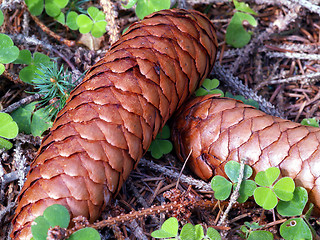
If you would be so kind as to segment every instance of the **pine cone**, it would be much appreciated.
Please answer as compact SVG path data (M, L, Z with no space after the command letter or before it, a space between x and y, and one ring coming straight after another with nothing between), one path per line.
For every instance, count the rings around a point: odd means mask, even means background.
M194 172L204 180L208 180L215 175L221 175L226 176L224 172L224 165L230 160L239 161L245 157L247 164L254 168L255 173L273 167L278 167L281 171L281 175L293 178L297 186L305 187L309 194L309 200L315 204L316 214L320 214L320 128L306 126L266 114L252 107L234 99L222 98L210 95L193 99L178 111L172 129L175 148L181 161L185 160L191 150L191 155L187 163Z
M67 207L72 217L81 216L88 218L90 222L96 220L104 207L119 190L126 179L141 157L147 150L152 140L171 115L193 92L210 71L215 61L217 45L215 31L209 19L202 14L195 11L177 10L164 10L150 15L143 20L132 25L119 41L114 44L104 58L92 67L82 82L72 93L65 106L56 119L50 132L43 140L37 156L32 164L25 184L19 196L19 202L13 222L13 230L10 236L14 239L29 239L31 235L30 225L35 218L43 213L44 209L53 204L61 204Z

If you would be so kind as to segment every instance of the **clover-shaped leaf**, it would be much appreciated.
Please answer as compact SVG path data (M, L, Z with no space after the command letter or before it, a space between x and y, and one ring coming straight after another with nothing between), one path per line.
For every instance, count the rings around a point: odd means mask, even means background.
M273 189L263 187L259 187L255 189L254 194L254 198L256 203L260 206L267 210L273 209L277 204L278 202L278 200L275 193L271 190Z
M42 0L25 0L26 5L27 5L29 10L31 14L37 16L41 14L43 10L44 6L44 1Z
M132 8L137 2L139 0L129 0L127 4L128 5L123 5L122 3L122 7L126 9Z
M37 240L43 240L47 239L47 233L49 228L52 227L59 226L63 228L64 228L68 227L70 219L70 215L68 211L64 206L56 204L55 204L46 208L42 215L36 218L32 224L31 227L32 234L34 239Z
M87 15L83 14L82 14L77 17L76 22L79 27L79 29L80 33L85 34L83 33L88 33L91 31L93 24L93 22Z
M41 71L39 69L40 67L49 65L51 60L47 55L37 52L33 53L33 58L29 59L29 53L25 52L24 51L22 58L18 59L18 62L25 61L25 63L29 65L21 70L19 73L19 77L22 81L27 83L32 84L32 82L35 78L37 74L41 74ZM25 50L29 52L30 52L29 50ZM30 54L31 57L31 52Z
M170 217L172 218L167 219L162 225L160 229L155 231L151 233L151 236L155 238L172 238L177 236L178 234L178 220L174 217Z
M308 200L308 194L305 188L301 187L296 187L293 193L293 198L289 201L284 201L280 200L277 206L277 210L280 215L285 216L296 216L301 215L306 204Z
M164 154L167 154L172 151L173 147L172 143L168 140L170 137L170 130L168 126L166 124L161 131L158 134L154 140L151 144L148 150L149 151L150 151L153 158L157 159L161 158Z
M198 224L196 225L195 226L195 239L203 239L204 237L204 231L202 225Z
M68 27L72 30L78 30L79 28L78 23L77 25L77 20L78 14L74 11L70 11L67 16L66 23Z
M210 226L207 230L207 232L206 236L208 237L212 240L221 240L221 236L217 230L211 227Z
M219 89L217 89L220 83L218 79L205 79L200 88L196 90L195 95L198 96L203 96L209 94L220 94L221 97L225 96L224 95L224 93Z
M4 16L2 11L0 9L0 26L3 24L4 20Z
M195 226L190 223L188 223L184 225L181 230L180 235L180 239L183 240L188 240L195 239Z
M290 201L293 197L293 193L295 189L295 185L293 180L289 177L284 177L277 181L273 187L273 189L279 199L285 201Z
M235 183L239 181L238 180L240 173L240 163L239 163L235 161L228 161L225 166L224 168L225 172L230 180ZM249 179L253 172L251 167L245 164L244 169L243 179Z
M248 4L243 2L239 2L235 0L233 0L234 5L236 10L251 14L256 15L258 14L250 8Z
M20 51L18 57L14 62L16 64L24 64L28 65L31 64L32 59L31 52L28 50L24 49Z
M272 168L268 168L266 171L262 171L258 172L255 178L256 183L261 186L265 186L268 187L272 186L272 185L276 180L279 176L280 175L280 171L279 169L275 167L270 167Z
M18 133L18 127L17 123L13 121L12 117L8 114L6 113L0 112L0 149L5 148L5 149L9 149L13 147L12 143L5 139L12 139L16 137Z
M306 118L301 121L301 124L304 125L308 126L319 127L319 122L315 117L313 118Z
M164 9L169 9L170 7L171 1L169 0L160 0L162 1L156 0L139 0L137 3L135 12L138 17L138 18L142 19L146 16L154 12Z
M301 218L292 218L294 219L290 219L283 223L280 227L280 234L284 239L289 240L297 239L312 240L312 234L310 229L305 221Z
M72 234L68 239L69 240L100 240L101 238L98 232L98 231L93 228L88 227L79 230Z
M49 16L54 17L58 16L61 12L61 9L65 7L68 3L70 1L66 0L45 0L45 8L46 12Z
M93 37L98 38L102 36L106 31L107 22L105 21L99 21L94 24L92 28L91 33Z
M253 17L249 14L240 12L236 12L232 18L227 28L226 33L226 41L228 44L234 46L232 47L240 48L244 46L250 41L252 33L246 31L243 25L244 21L255 27L257 26L257 22L254 17Z
M20 132L23 132L27 134L31 134L34 136L41 136L48 128L52 126L52 123L48 117L48 112L43 109L45 108L40 108L39 110L35 111L35 106L38 102L34 102L19 108L12 113L12 117L17 123L19 127Z
M256 240L261 239L266 240L270 240L274 239L272 233L268 231L262 230L256 230L258 231L254 231L250 232L249 236L248 236L247 240Z
M225 97L227 97L242 101L245 104L250 105L256 108L257 109L259 109L259 103L252 99L246 99L244 96L240 95L234 95L229 92L226 92Z
M232 187L232 183L223 177L221 176L214 176L211 181L211 186L214 192L214 197L219 200L223 200L227 199L230 195Z
M0 34L0 63L7 64L12 62L17 59L17 58L19 55L19 49L15 46L14 46L13 42L10 37L4 34Z
M243 203L246 202L249 197L253 195L256 188L257 188L256 183L252 180L243 180L240 187L239 191L239 195L240 195L237 200L239 203ZM237 184L236 185L235 183L234 188L236 188Z

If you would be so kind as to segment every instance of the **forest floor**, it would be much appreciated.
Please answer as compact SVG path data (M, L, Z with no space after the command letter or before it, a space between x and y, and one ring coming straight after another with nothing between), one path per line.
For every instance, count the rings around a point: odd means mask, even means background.
M244 48L236 49L227 45L225 41L226 29L234 12L232 1L188 0L187 5L206 14L216 27L219 46L219 53L216 65L209 78L219 78L222 91L227 91L256 100L260 104L260 109L270 114L277 115L298 122L305 118L320 118L320 64L320 13L319 0L308 1L286 0L250 0L246 2L257 12L258 25L254 28L245 26L253 32L251 41ZM92 45L92 39L84 36L81 40L79 31L73 31L58 23L44 13L39 17L31 17L22 1L16 0L2 3L1 7L5 19L0 32L9 35L20 49L29 49L32 53L36 51L46 54L51 58L57 58L58 66L62 64L74 73L82 73L102 57L109 48L109 38L116 38L128 26L138 20L133 10L121 7L120 1L113 1L114 11L116 16L113 26L109 26L110 31ZM213 193L206 183L200 188L191 184L184 177L199 179L186 168L183 172L182 177L177 185L178 177L182 166L173 152L158 160L153 159L148 152L131 175L110 207L105 210L102 216L115 215L153 206L158 206L170 201L164 197L163 193L171 190L173 195L178 193L172 190L177 187L182 192L189 191L195 198L211 200ZM1 159L0 170L1 187L0 192L0 239L9 239L11 224L21 183L24 179L28 168L40 145L40 138L20 133L17 138L12 140L13 148L7 151L0 152ZM202 224L215 227L227 203L227 202L210 209L201 207L175 209L175 211L164 214L140 216L135 219L101 230L102 239L111 239L115 236L131 239L150 239L152 231L158 229L165 219L171 216L178 216L182 223L189 221L194 224ZM250 200L245 204L235 204L228 217L226 226L216 228L222 231L226 239L237 239L237 233L245 221L267 225L264 229L271 231L276 239L280 239L279 227L285 218L271 211L264 211ZM32 86L21 81L18 76L22 66L17 64L7 64L5 73L0 76L0 110L14 111L10 107L23 99L30 103L30 91L34 91ZM311 219L311 223L320 235L320 228L318 219ZM67 46L68 42L54 37L56 35L75 42L75 46ZM85 3L103 8L98 1ZM24 166L18 164L23 157ZM46 29L39 23L42 23L49 28Z

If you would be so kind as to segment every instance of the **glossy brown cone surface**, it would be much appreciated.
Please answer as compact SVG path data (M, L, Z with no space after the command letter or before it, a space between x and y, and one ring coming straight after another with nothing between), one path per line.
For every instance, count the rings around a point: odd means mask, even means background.
M148 148L152 140L172 114L198 86L210 71L215 61L217 42L214 28L209 20L203 15L195 11L175 10L164 10L147 17L142 21L132 25L123 37L113 45L105 57L92 67L81 84L73 91L65 107L59 114L49 134L43 141L38 154L32 165L25 184L19 197L19 202L13 222L14 228L11 236L15 239L30 239L30 223L45 210L47 206L57 203L66 206L73 217L81 215L87 217L91 222L97 219L101 211L113 195L117 193L133 168L137 165L138 161Z
M270 167L279 167L281 171L282 176L288 176L294 179L296 185L305 187L309 194L310 201L314 203L318 214L319 214L320 205L320 128L306 126L286 120L268 115L254 108L233 99L215 97L211 95L190 100L178 113L173 128L173 136L174 144L179 156L180 160L184 161L192 149L192 152L188 162L190 169L194 171L199 177L208 180L217 174L224 175L224 166L228 160L238 161L244 158L247 160L246 164L252 166L255 172L262 171Z

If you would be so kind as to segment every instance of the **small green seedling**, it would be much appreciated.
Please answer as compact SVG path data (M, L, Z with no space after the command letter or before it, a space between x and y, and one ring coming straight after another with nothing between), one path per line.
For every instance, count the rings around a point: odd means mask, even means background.
M0 149L4 149L3 148L7 150L11 148L13 146L11 142L6 139L12 139L16 137L18 133L18 126L16 122L14 121L10 115L6 113L0 112Z
M240 172L240 164L235 161L230 161L226 163L224 168L227 175L231 182L225 178L221 176L216 176L212 178L211 182L211 186L214 192L214 197L219 200L224 200L229 197L231 193L232 187L236 188ZM243 180L240 187L239 193L240 197L236 200L240 203L244 202L251 196L252 196L256 188L255 182L251 180L246 180L251 177L252 173L252 168L246 164L244 170Z
M150 234L154 238L172 239L189 240L197 240L206 239L217 240L221 240L221 237L218 231L213 228L209 227L205 236L204 232L204 228L199 224L194 226L190 223L185 224L182 228L180 234L178 233L179 227L178 221L175 217L171 217L164 222L159 230L156 230Z
M54 204L46 208L42 215L35 219L31 226L31 231L33 236L30 240L46 240L48 231L50 227L54 227L58 226L62 228L68 228L70 220L70 215L67 209L63 206L58 204ZM77 231L70 236L67 240L88 240L86 239L95 240L101 240L99 233L95 229L91 228L84 228Z
M34 136L42 136L43 132L45 131L52 126L52 122L51 121L49 117L48 119L48 112L43 108L36 110L36 106L37 102L34 102L27 105L21 107L14 111L12 114L13 119L16 121L19 127L19 131L24 133L27 134L31 134Z
M198 96L203 96L209 94L220 94L220 97L223 97L224 95L223 91L222 91L219 89L217 89L220 83L218 79L205 79L201 86L197 91L196 89L195 95Z
M246 99L244 96L240 95L234 95L229 92L226 92L225 97L231 98L242 101L245 104L250 105L256 108L257 109L259 109L259 103L252 99Z
M160 159L164 154L167 154L171 152L173 148L173 146L170 140L168 140L170 137L170 129L166 124L161 131L158 134L154 140L151 144L148 150L149 151L151 152L152 157L156 159Z
M102 36L106 31L106 27L107 23L105 20L105 14L97 8L92 6L87 9L88 15L82 14L81 13L78 17L76 12L72 12L68 14L67 21L67 25L72 29L76 30L76 24L77 26L78 24L80 33L84 34L87 33L91 32L92 36L98 38ZM69 16L71 13L73 15Z
M257 22L253 16L251 15L257 15L257 13L252 10L248 5L248 4L241 2L236 1L238 0L233 0L233 1L236 11L233 16L227 28L226 33L226 40L227 44L234 46L232 47L240 48L244 46L249 42L251 38L252 32L248 31L244 28L244 24L245 22L250 24L251 26L255 27L257 26Z
M169 9L170 7L171 1L169 0L160 0L162 1L156 0L129 0L127 4L128 5L121 5L126 9L132 8L136 3L136 7L135 12L138 18L142 19L146 16L154 12L164 9Z
M278 198L283 201L290 201L293 197L293 193L295 189L295 185L293 180L289 177L285 177L280 179L275 183L278 178L280 174L280 170L276 167L272 167L264 171L258 172L255 178L255 182L260 186L254 192L254 198L256 203L260 206L267 210L273 209L278 203Z
M301 121L301 124L304 125L308 126L319 127L319 121L318 119L314 117L315 118L306 118Z
M240 236L245 239L252 240L258 239L271 240L273 239L273 237L272 233L267 231L261 230L256 230L261 228L265 226L260 226L258 223L254 222L253 223L245 222L245 226L241 226L240 230L244 233L239 233Z
M21 50L18 57L14 62L16 64L24 64L29 66L24 67L19 73L19 77L22 81L27 83L32 84L32 81L42 72L38 69L42 66L48 66L52 63L50 58L46 55L38 52L35 52L32 58L31 53L29 50Z
M1 74L5 71L5 67L4 64L7 64L12 62L17 59L17 58L19 54L19 50L14 44L11 38L8 36L4 34L0 33L0 74ZM1 15L0 17L0 22L1 20ZM3 19L3 15L2 13L2 17Z

